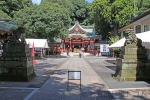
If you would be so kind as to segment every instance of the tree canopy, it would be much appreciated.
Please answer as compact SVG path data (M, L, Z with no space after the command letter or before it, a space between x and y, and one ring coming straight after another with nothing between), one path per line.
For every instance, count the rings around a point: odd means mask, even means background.
M52 40L55 38L53 37L60 38L64 38L68 35L66 34L70 24L70 19L68 10L67 10L61 6L55 3L47 2L42 2L39 6L37 5L31 6L33 7L27 7L29 8L19 10L14 16L14 19L17 24L17 25L22 26L26 28L27 36L27 37L42 38L46 38Z
M91 25L95 24L96 32L101 35L102 35L103 39L109 39L109 32L113 30L114 35L118 35L117 32L119 28L127 24L134 16L135 18L134 14L138 15L141 14L146 11L150 10L150 0L94 0L91 4L87 2L84 0L42 0L41 4L39 5L34 5L32 4L32 0L1 0L0 3L0 17L4 17L9 19L13 18L17 24L22 26L26 28L27 30L27 37L31 36L37 38L44 38L53 39L54 37L58 37L62 38L67 36L67 34L63 34L68 30L70 23L73 25L77 19L81 25Z
M94 20L96 32L101 35L102 35L102 39L106 39L108 37L108 33L110 30L111 15L111 7L109 2L107 1L109 0L94 0L91 6L90 6L92 11L94 12Z
M48 2L57 3L61 6L65 8L71 13L73 9L73 5L70 0L42 0L42 2Z
M139 10L137 13L139 14L143 14L142 13L150 10L150 0L140 0L137 2L137 6Z
M24 8L32 4L32 0L1 0L0 3L0 9L5 13L12 18L13 18L14 13L15 11L19 11L19 10Z
M86 3L85 0L70 0L73 5L73 10L71 15L72 23L73 25L77 19L82 25L82 23L86 18L87 18L89 10L88 5L87 1Z
M0 11L0 19L11 19L11 17L9 16L1 10Z
M149 6L150 0L94 0L91 6L91 10L94 12L94 16L96 31L100 34L106 39L109 35L108 31L109 33L112 29L113 31L111 32L115 34L113 35L118 35L118 29L123 26L124 26L129 23L132 19L142 13L150 10L150 4Z
M74 25L76 20L79 21L80 24L83 25L87 26L88 25L92 25L94 23L93 18L93 12L91 12L89 8L90 8L89 6L90 4L84 0L42 0L42 2L46 1L47 2L57 3L68 10L70 12L71 24Z
M129 23L129 20L133 18L134 10L133 6L134 2L134 0L116 0L112 3L111 7L112 9L112 19L113 17L112 21L115 23L118 23L120 25L118 26L122 26L125 25L128 21Z

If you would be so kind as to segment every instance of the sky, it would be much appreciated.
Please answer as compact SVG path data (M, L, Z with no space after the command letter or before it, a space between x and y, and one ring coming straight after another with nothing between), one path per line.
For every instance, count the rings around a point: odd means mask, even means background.
M33 3L40 4L41 0L32 0ZM90 3L94 0L85 0Z

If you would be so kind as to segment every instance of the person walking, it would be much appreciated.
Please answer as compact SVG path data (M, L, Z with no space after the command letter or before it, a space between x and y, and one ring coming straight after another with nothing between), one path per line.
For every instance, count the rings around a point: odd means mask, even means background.
M82 54L82 50L80 48L79 53L79 58L81 58Z
M68 48L66 49L67 57L71 56L69 54L69 49Z
M98 49L98 58L99 56L100 51Z

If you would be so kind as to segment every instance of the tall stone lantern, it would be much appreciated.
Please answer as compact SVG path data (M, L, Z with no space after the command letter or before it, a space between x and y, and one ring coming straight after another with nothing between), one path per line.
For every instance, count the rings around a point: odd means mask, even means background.
M25 41L25 29L20 27L18 27L12 22L14 21L6 20L0 20L0 40L3 46L3 50L2 55L0 58L0 81L29 81L35 77L36 75L34 71L34 67L33 67L31 54L28 43L27 45Z
M114 76L115 78L116 79L120 81L138 81L149 80L150 78L150 73L148 76L147 72L150 68L148 68L145 64L147 61L146 50L144 46L142 46L142 40L137 38L135 34L132 30L129 29L125 31L125 39L126 39L125 43L123 47L121 47L121 51L120 58L117 58L117 66L116 71Z

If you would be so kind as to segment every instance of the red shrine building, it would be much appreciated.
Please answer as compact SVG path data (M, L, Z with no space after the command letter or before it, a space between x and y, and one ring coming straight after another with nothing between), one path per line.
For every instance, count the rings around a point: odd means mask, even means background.
M62 39L61 42L61 47L63 50L64 52L67 48L68 49L73 52L78 51L76 50L81 49L85 51L86 52L92 51L96 50L95 45L96 41L99 41L100 40L100 36L97 36L95 33L95 31L94 26L80 26L80 25L78 21L76 21L75 25L70 28L69 31L69 37L66 39Z

